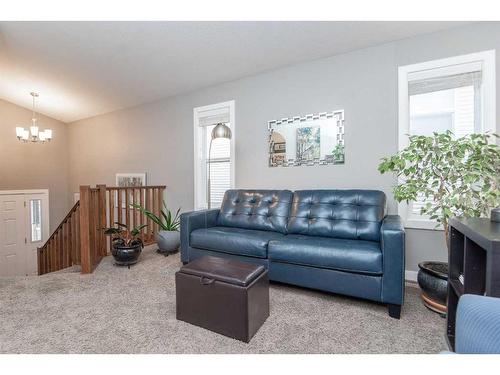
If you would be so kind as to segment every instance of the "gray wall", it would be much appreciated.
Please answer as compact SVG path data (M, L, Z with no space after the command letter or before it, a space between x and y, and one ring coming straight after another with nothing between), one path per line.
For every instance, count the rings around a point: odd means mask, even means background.
M70 187L75 192L80 184L113 183L116 172L148 172L149 184L167 184L167 203L172 207L181 206L185 211L193 208L193 108L228 100L236 100L236 185L240 188L282 188L297 189L320 188L371 188L384 190L389 196L389 212L396 213L396 205L391 196L391 188L395 181L394 176L378 174L377 168L380 158L397 151L397 67L427 60L500 47L500 25L495 23L474 25L396 42L285 68L204 89L199 91L72 123L69 127L70 157ZM267 167L267 120L327 111L345 109L346 164L342 166L271 168ZM417 270L418 261L447 259L442 232L422 230L407 230L407 270Z
M50 221L50 232L54 230L67 213L69 209L70 199L68 195L69 174L67 132L67 125L61 122L42 115L37 116L41 129L49 128L53 129L53 139L50 143L42 144L23 144L16 139L15 126L21 126L28 127L33 113L29 110L6 101L0 100L0 190L49 189Z

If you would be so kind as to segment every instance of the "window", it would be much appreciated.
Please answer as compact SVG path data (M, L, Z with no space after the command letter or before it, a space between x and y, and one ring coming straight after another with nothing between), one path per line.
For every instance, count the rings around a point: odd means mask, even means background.
M231 101L197 108L194 109L194 136L195 158L195 191L194 193L195 209L204 209L208 208L208 194L210 194L210 208L217 208L221 206L222 201L225 191L234 187L234 141L235 137L234 114L234 101ZM222 138L213 140L211 145L211 132L217 123L223 123L231 129L232 136L231 140ZM208 181L209 170L210 172L210 180ZM208 184L211 188L208 192Z
M406 147L408 143L408 135L431 135L436 132L452 131L457 138L476 132L495 131L495 51L490 51L489 51L407 66L399 67L399 149ZM403 217L407 227L431 229L435 229L435 222L420 214L421 208L427 203L423 198L409 204L404 203L399 205L399 212Z
M32 199L29 206L30 208L30 218L31 238L31 242L37 242L42 240L41 215L42 217L41 199Z
M410 119L409 134L430 136L435 132L444 132L448 130L452 131L457 138L482 130L479 128L481 115L480 105L475 105L481 100L481 71L449 77L440 77L427 80L409 82L409 113ZM415 220L427 219L420 214L421 210L428 202L432 204L432 201L426 201L423 197L409 205L408 217Z
M470 85L468 86L416 94L409 96L410 104L410 134L415 135L431 135L435 132L443 132L450 130L458 137L464 136L475 132L475 126L480 123L480 106L475 106L475 100L480 101L480 90L475 90L474 86Z

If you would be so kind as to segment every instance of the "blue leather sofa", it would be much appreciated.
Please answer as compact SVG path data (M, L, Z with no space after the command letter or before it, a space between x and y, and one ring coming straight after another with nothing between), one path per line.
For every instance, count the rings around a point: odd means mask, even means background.
M270 280L362 298L388 304L390 317L400 318L404 295L405 232L399 216L385 214L386 198L384 192L373 190L305 190L292 192L288 190L228 190L225 194L221 208L181 214L181 259L184 264L204 255L232 258L263 265L268 268Z

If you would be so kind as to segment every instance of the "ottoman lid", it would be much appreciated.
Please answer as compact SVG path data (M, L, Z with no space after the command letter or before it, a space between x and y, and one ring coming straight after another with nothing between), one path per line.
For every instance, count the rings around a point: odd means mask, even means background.
M266 270L263 266L239 261L210 256L203 256L181 267L179 272L196 276L199 276L208 280L207 285L211 279L239 286L247 286L261 274Z

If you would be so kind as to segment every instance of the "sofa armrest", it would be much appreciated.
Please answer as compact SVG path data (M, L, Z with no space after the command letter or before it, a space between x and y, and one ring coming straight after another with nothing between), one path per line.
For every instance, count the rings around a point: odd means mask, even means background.
M455 346L456 353L467 354L500 354L500 298L487 297L476 295L463 295L459 300L456 319Z
M405 248L405 232L401 217L397 215L387 215L384 219L381 226L381 248L383 256L382 300L384 302L398 305L402 305L404 300Z
M206 210L194 211L181 214L180 219L180 228L181 250L181 262L189 262L189 241L191 232L197 229L211 227L216 226L218 216L220 209L212 209L210 210Z

